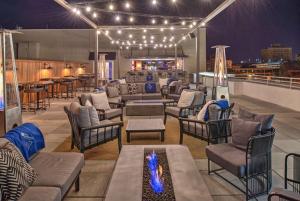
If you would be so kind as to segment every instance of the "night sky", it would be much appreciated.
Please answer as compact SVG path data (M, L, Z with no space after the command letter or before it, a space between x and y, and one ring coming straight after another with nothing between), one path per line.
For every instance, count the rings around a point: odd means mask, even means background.
M286 46L292 47L294 55L300 52L300 0L239 0L208 24L208 30L207 35L208 47L218 44L222 44L232 46L228 50L228 57L232 58L236 63L242 60L255 59L260 57L260 49L270 46L271 43L280 43ZM0 0L0 27L4 28L13 29L18 25L24 28L90 28L76 18L75 18L68 12L59 6L52 0ZM209 0L196 0L199 1L211 1Z

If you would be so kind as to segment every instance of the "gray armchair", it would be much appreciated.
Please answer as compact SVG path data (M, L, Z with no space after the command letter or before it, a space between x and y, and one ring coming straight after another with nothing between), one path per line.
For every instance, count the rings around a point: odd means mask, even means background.
M121 121L123 121L123 110L124 104L120 102L109 102L109 104L111 108L110 110L105 110L97 109L99 115L99 119L102 120L106 119L110 120L116 118L120 118ZM93 102L90 94L82 94L82 95L78 97L78 98L80 105L84 106L87 100L89 100L93 105Z
M299 171L298 167L297 167L300 162L300 154L292 153L286 155L285 160L284 182L284 189L278 188L273 189L271 193L270 193L268 197L268 201L278 201L276 200L285 201L299 201L300 199L300 184ZM293 172L294 178L293 176L288 174L288 170L291 170L291 167L289 167L289 160L293 160L293 166L294 164Z
M165 110L164 123L166 123L167 117L167 116L171 116L177 118L183 117L187 117L189 114L194 113L201 108L202 108L206 101L206 95L203 93L199 91L192 90L186 89L188 91L194 91L195 93L194 99L191 105L186 107L178 107L177 104L171 103L171 105L169 104L165 104Z
M217 104L212 104L208 106L208 121L201 121L197 120L195 116L186 118L179 118L180 124L180 144L183 144L183 139L184 135L188 135L199 139L208 142L208 144L213 143L218 143L217 140L220 141L221 138L227 142L228 137L232 134L230 134L231 125L231 121L229 120L231 111L234 106L233 102L228 109L222 110Z
M251 137L248 141L247 148L245 149L238 148L235 144L231 143L220 144L210 145L206 147L206 152L208 160L208 172L209 174L213 173L225 180L232 185L244 193L246 197L246 201L257 197L261 195L268 194L271 188L272 183L271 152L275 131L273 128L273 130L265 134L258 133L260 134ZM244 190L219 173L219 171L224 169L231 173L240 179L241 183L245 186ZM213 162L222 168L219 169L211 170L210 162Z
M80 127L78 121L79 120L77 116L66 106L65 105L64 109L68 117L71 126L72 134L72 138L71 149L73 149L75 145L83 154L85 150L86 150L116 139L118 139L118 147L120 152L122 146L121 137L121 129L123 125L123 122L115 122L108 120L106 120L100 121L100 124L96 126L86 127Z

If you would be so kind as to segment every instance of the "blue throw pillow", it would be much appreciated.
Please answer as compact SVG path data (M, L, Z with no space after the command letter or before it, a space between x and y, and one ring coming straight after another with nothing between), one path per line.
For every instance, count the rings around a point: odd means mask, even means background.
M156 93L156 83L146 83L145 85L145 89L146 93Z
M153 76L151 75L149 75L146 77L147 81L153 81Z

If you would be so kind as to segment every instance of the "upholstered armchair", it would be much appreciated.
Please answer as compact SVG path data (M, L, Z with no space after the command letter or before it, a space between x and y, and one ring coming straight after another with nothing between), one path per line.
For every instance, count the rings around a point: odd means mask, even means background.
M219 141L222 137L227 143L227 140L230 135L231 125L231 121L229 120L230 114L234 104L232 104L228 109L222 110L217 104L212 104L207 107L208 113L208 117L207 121L201 120L197 120L197 116L189 116L185 118L179 118L180 124L180 144L183 144L183 139L184 135L188 135L199 139L208 142L208 144L213 143L218 143L217 140Z
M121 137L121 129L123 125L123 122L115 122L108 120L99 121L97 112L94 107L86 106L80 106L79 103L72 103L70 107L65 106L64 110L68 117L71 126L72 134L72 138L71 149L73 149L75 145L82 153L86 150L116 139L118 139L118 148L120 152L122 146Z
M175 81L171 82L168 86L168 91L166 97L168 99L175 99L173 100L178 101L180 98L182 91L186 89L189 89L189 85L185 84L184 85L180 79L179 81Z
M165 104L165 110L164 123L166 123L168 115L176 118L184 117L186 117L190 114L193 113L204 105L206 100L206 95L199 91L191 90L187 89L183 91L179 100L178 103ZM192 99L189 98L188 95L189 97L192 93L193 95ZM190 100L187 101L187 99L190 99ZM181 102L185 102L186 103L181 103Z
M101 94L82 94L82 95L78 97L80 105L85 106L87 103L88 105L90 104L94 106L98 112L100 121L101 120L108 119L110 120L119 117L122 122L123 120L123 108L124 104L120 102L108 102L108 99L106 93L102 93L102 96L104 97L96 97ZM103 103L106 103L104 106Z
M271 188L272 184L271 150L276 129L272 128L267 132L261 132L262 122L248 121L242 119L232 118L231 139L231 143L211 144L206 147L206 153L208 160L208 172L209 174L213 173L220 177L238 189L245 194L247 200L255 198L261 195L268 194ZM221 174L220 170L225 170L236 176L241 182L245 189L234 183ZM211 161L221 167L221 168L211 170Z
M300 162L300 154L292 153L286 155L285 160L284 181L284 189L280 188L276 188L272 190L268 197L268 201L275 201L279 200L284 201L299 201L300 199L300 178L298 177L299 173L299 167L297 167ZM292 163L294 167L289 167ZM290 172L294 172L291 175Z

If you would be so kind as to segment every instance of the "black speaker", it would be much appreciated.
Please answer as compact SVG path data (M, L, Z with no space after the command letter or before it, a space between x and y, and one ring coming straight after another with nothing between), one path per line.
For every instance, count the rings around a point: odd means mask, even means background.
M194 33L190 33L188 34L190 39L194 39L196 37Z

